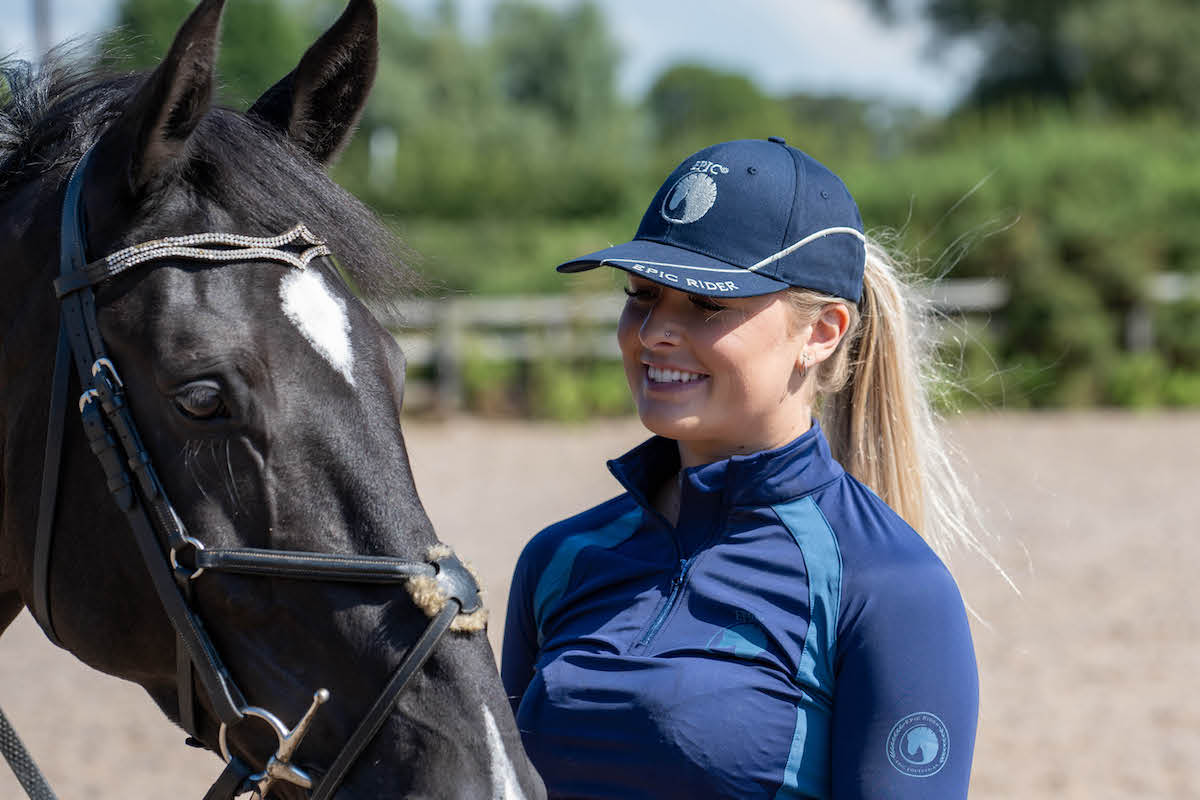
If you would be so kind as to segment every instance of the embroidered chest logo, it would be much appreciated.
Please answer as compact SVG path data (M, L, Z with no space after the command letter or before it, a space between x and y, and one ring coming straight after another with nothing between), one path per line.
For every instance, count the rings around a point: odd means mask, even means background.
M736 624L723 628L710 638L706 648L711 652L725 652L744 659L753 659L766 650L767 646L766 635L752 615L740 610L735 615Z
M720 164L705 160L695 162L687 173L676 182L666 196L660 214L669 222L680 224L692 223L703 217L713 206L717 197L717 185L712 176L727 174L730 169Z
M928 712L917 712L904 717L893 726L887 740L886 749L889 761L898 771L911 777L930 777L940 771L948 759L950 742L947 728L937 716Z

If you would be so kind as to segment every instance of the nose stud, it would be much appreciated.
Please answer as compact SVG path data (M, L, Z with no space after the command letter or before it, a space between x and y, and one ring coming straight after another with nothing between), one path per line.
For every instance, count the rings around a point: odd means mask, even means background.
M663 333L664 338L669 338L673 337L674 333L672 331L668 330L664 330Z

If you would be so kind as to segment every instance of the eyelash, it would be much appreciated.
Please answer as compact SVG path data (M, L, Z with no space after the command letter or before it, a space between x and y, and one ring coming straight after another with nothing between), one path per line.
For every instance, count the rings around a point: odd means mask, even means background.
M717 312L726 310L726 306L719 304L704 296L698 295L689 295L689 299L694 305L703 310L709 312ZM631 299L644 302L652 300L657 294L654 289L647 288L635 290L625 287L624 292Z

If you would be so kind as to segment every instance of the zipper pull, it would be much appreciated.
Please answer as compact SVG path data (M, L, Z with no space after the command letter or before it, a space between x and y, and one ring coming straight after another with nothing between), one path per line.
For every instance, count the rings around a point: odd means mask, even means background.
M672 582L672 588L677 589L682 584L688 563L688 559L679 559L679 569Z

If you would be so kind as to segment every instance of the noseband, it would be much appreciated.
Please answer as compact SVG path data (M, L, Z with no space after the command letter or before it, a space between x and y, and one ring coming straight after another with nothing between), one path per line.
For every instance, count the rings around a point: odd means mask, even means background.
M66 188L61 221L60 275L54 282L61 309L35 549L33 614L55 644L62 646L53 627L49 598L49 566L67 401L69 361L73 358L83 391L78 405L89 444L100 463L117 505L126 513L158 596L176 632L180 723L197 743L195 683L202 685L221 729L217 748L228 764L204 800L224 800L253 789L263 798L278 781L313 790L311 800L330 800L352 765L385 722L395 702L458 615L472 613L482 607L478 584L454 554L438 554L426 563L355 554L330 554L249 548L208 549L188 533L164 491L133 420L118 371L106 353L98 325L92 287L142 263L169 257L213 262L271 260L304 270L313 258L329 254L329 249L301 225L278 237L264 238L225 234L198 234L164 239L136 245L89 264L81 196L90 151L76 164ZM316 782L290 760L329 691L318 689L305 716L291 730L271 712L248 704L223 663L192 606L193 582L206 571L330 582L397 584L419 577L431 578L446 601L414 644L325 774ZM270 725L280 746L258 773L228 751L226 730L252 716ZM299 254L281 248L307 245Z

